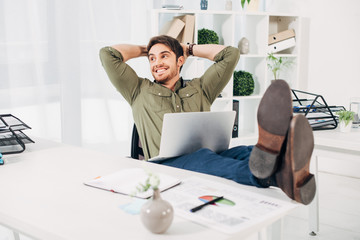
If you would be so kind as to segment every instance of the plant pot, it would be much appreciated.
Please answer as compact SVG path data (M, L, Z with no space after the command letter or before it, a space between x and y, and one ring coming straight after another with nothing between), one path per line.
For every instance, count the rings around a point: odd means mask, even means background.
M170 226L172 222L174 214L173 209L170 203L166 201L161 198L159 190L154 190L152 198L148 201L142 206L140 216L141 214L141 220L145 227L150 231L157 234L164 233Z
M346 125L345 121L340 121L339 124L340 132L349 132L351 131L352 123L354 121L351 121Z

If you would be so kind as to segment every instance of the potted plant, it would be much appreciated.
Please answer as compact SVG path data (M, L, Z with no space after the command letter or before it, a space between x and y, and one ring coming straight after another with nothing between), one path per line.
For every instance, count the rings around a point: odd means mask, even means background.
M350 132L352 125L352 121L353 123L355 113L351 111L350 111L343 110L336 113L338 115L339 119L339 123L340 131L343 132Z
M203 29L198 30L198 44L219 44L219 38L216 32L215 31L203 28Z
M267 57L267 63L268 69L272 72L274 79L275 80L279 79L280 72L286 68L291 66L293 62L292 60L286 57L275 57L273 53L269 53Z
M254 91L254 80L252 74L248 72L244 71L234 71L233 78L234 83L233 84L233 95L236 96L247 96L251 95Z

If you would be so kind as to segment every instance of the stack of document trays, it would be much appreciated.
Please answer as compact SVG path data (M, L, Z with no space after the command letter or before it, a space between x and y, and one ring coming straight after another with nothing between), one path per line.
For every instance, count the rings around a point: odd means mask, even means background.
M289 29L289 30L284 31L274 34L270 35L268 41L268 53L276 53L287 49L295 46L296 45L295 36L295 32L293 29Z
M22 130L31 129L29 126L16 117L10 114L0 114L0 152L3 154L9 154L20 153L25 150L25 144L30 143L34 143L34 141L24 134Z

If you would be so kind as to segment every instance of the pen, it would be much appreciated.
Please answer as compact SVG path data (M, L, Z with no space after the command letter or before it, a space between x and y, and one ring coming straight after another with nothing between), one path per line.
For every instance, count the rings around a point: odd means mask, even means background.
M218 197L210 201L196 207L191 209L190 212L195 212L201 209L207 205L212 204L224 198L223 197L223 196L219 197Z

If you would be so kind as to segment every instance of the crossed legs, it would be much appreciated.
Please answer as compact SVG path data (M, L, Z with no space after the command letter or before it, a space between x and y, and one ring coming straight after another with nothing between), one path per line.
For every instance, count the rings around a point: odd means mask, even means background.
M254 176L260 179L266 179L272 176L275 177L277 185L292 199L307 205L313 200L316 190L316 185L314 176L309 173L309 166L314 146L314 142L312 130L306 118L302 115L292 116L292 100L289 86L284 80L277 80L268 87L259 105L258 114L259 139L252 152L249 163L250 169Z
M293 117L292 110L292 100L289 86L284 80L277 80L269 86L262 99L259 106L258 113L259 136L258 143L254 146L241 146L230 149L220 153L215 153L208 149L201 149L193 153L179 157L154 162L157 163L226 178L242 184L251 185L259 187L268 187L271 185L280 187L290 198L304 204L309 204L315 196L316 186L314 176L309 173L309 165L314 144L312 130L304 116L300 115Z

